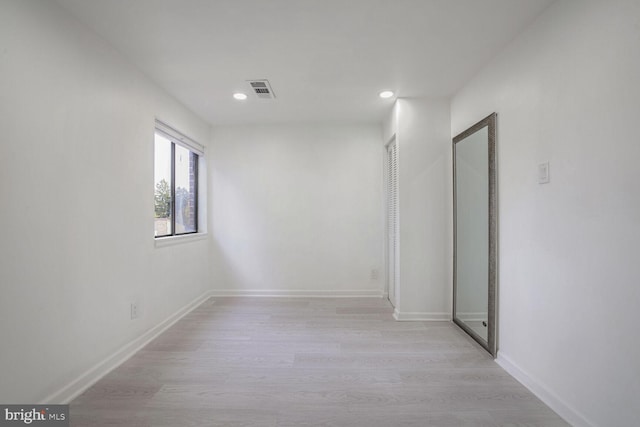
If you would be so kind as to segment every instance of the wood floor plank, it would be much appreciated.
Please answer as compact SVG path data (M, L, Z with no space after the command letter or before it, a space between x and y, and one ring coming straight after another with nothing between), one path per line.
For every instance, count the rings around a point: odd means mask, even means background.
M208 300L119 367L110 373L71 403L71 425L88 427L111 426L143 427L238 426L283 427L291 426L390 427L443 427L454 426L495 427L504 426L561 427L567 424L497 365L487 353L450 322L397 322L391 317L392 309L386 300L371 298L217 298Z

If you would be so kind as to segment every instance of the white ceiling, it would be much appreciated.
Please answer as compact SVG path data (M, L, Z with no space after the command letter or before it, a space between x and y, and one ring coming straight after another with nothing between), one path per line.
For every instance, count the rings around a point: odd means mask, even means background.
M353 122L378 122L388 112L394 100L382 100L376 95L383 89L392 89L401 97L449 97L527 26L552 0L57 0L63 6L107 40L157 83L199 115L213 124L338 121ZM250 94L246 79L269 79L277 98L272 101L259 100ZM232 94L237 91L247 92L250 98L242 103L233 99Z

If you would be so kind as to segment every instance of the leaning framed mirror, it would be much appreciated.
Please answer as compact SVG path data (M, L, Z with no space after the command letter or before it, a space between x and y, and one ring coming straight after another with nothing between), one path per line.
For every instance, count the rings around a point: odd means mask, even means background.
M496 113L493 113L453 138L453 162L454 240L453 297L453 321L480 344L495 358L497 353L497 227L496 140Z

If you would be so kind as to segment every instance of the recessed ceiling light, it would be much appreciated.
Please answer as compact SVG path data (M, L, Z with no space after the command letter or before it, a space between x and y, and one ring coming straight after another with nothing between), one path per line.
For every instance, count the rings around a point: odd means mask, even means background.
M384 99L393 97L394 96L394 92L387 90L386 90L379 93L379 96Z
M247 99L247 95L243 93L234 93L233 96L236 100L245 100Z

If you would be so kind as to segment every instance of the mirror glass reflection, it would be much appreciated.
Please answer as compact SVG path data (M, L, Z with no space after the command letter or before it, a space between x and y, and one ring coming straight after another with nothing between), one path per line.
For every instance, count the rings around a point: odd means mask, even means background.
M484 340L488 339L487 329L488 323L488 293L487 289L488 267L488 183L488 128L485 127L457 143L455 151L456 155L456 252L457 258L456 314L458 319L463 322Z

